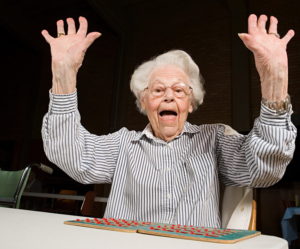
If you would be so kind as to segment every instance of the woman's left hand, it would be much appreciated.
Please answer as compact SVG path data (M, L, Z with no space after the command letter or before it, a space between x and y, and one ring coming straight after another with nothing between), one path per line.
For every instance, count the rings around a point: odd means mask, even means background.
M257 15L251 14L248 19L248 33L239 34L239 36L247 48L253 52L255 60L255 64L260 77L261 83L262 97L269 101L282 101L287 97L288 83L288 62L286 48L288 43L295 34L293 30L289 30L283 38L280 38L277 32L277 28L278 20L272 16L270 18L270 23L268 31L266 29L266 23L268 19L267 15L262 15L257 19Z

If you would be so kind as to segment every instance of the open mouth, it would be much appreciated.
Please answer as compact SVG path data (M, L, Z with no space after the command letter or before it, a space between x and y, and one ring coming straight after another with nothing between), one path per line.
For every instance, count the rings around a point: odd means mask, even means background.
M169 110L163 110L165 111L161 111L159 114L161 117L166 116L177 116L177 112Z

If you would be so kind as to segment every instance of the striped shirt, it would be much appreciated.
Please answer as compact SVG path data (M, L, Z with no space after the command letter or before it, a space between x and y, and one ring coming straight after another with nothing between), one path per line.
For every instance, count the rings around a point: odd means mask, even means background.
M111 134L99 136L89 133L80 123L80 115L77 108L77 92L66 95L58 95L50 94L49 112L44 116L42 132L45 152L48 158L74 179L84 184L93 183L112 183L111 191L104 217L110 217L164 223L213 227L220 227L219 200L219 178L226 185L261 187L267 187L277 182L283 175L287 165L292 158L295 146L296 129L290 119L292 111L290 106L289 111L279 115L262 105L260 117L255 120L254 126L248 135L241 135L228 126L222 124L200 125L193 125L186 122L182 133L170 142L166 142L153 136L149 125L142 131L130 131L125 128Z

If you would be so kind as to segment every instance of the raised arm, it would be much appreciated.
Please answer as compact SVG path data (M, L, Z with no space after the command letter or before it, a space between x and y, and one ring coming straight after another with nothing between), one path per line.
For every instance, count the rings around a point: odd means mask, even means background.
M47 30L43 30L42 34L45 39L49 44L51 49L52 63L52 73L53 77L52 82L52 93L57 94L69 94L74 92L76 88L76 79L77 73L83 61L85 53L89 46L101 35L99 32L95 32L87 33L88 25L87 20L83 17L79 17L79 28L76 33L75 21L71 18L67 18L68 30L66 34L64 27L64 21L62 20L57 21L57 38L52 37Z
M42 134L45 152L49 160L58 166L74 179L82 183L106 183L111 182L114 172L117 159L118 158L120 133L116 133L103 136L97 136L88 132L80 123L80 115L77 106L76 77L79 69L83 61L86 50L101 34L97 32L87 33L88 23L84 17L79 17L79 29L76 31L74 19L70 18L67 19L68 29L66 34L64 28L64 22L61 20L57 21L57 38L52 37L46 30L42 30L42 34L51 47L53 82L52 90L50 94L50 100L48 113L44 117L43 121Z
M254 55L256 67L260 77L262 97L265 104L261 106L260 116L255 120L253 129L245 136L226 131L228 128L223 128L218 131L218 143L217 147L219 167L223 182L227 185L232 185L258 187L267 187L279 181L285 173L286 167L292 159L295 148L296 129L291 121L292 105L285 105L288 94L288 62L286 48L289 41L294 35L294 30L289 30L285 36L280 39L277 30L278 20L274 17L270 17L270 24L268 30L266 28L267 16L262 15L258 18L254 15L250 15L248 21L248 33L239 34L246 47L252 51Z
M277 29L278 20L272 16L270 18L270 24L268 30L266 28L266 23L268 19L267 15L262 15L257 19L257 15L251 14L248 19L248 33L239 34L239 36L247 48L253 52L255 60L255 64L260 77L262 97L266 102L276 102L280 103L286 99L288 95L288 62L286 48L288 43L294 35L294 30L289 30L284 37L280 39Z

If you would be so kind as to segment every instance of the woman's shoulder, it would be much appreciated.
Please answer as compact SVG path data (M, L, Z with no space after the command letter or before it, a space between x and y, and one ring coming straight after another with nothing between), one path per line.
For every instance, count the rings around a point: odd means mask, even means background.
M126 127L123 127L121 128L117 131L113 133L110 134L113 135L119 136L122 138L120 139L130 140L134 139L138 137L142 134L142 131L130 130Z
M233 129L233 128L228 125L221 123L207 124L203 124L199 125L191 124L187 122L185 129L188 132L194 133L205 134L215 133L222 132L226 135L238 135L239 133Z
M184 128L186 132L196 133L199 132L205 132L212 131L220 129L221 125L226 126L222 124L216 123L218 124L202 124L198 125L196 124L192 124L188 122L186 122L185 128Z

